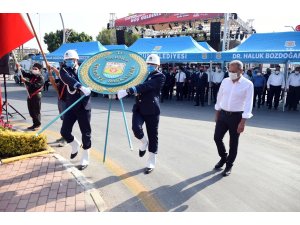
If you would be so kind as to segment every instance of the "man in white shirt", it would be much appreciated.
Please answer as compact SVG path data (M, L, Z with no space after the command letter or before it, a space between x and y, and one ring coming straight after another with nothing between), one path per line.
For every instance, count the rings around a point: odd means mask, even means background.
M297 105L299 101L300 97L300 67L296 67L295 70L295 72L290 74L287 83L287 90L288 94L287 99L289 99L288 106L289 107L288 109L289 111L293 108L294 111L298 111L297 109Z
M222 174L223 176L227 176L231 173L231 169L237 155L239 135L244 131L246 120L252 117L253 95L254 90L252 82L242 76L243 70L243 62L236 60L229 63L229 77L224 79L222 82L219 90L215 107L216 111L216 124L214 138L221 160L215 165L215 169L220 169L226 162L226 167ZM230 138L229 149L229 154L226 153L226 149L222 139L227 131L229 131Z
M224 78L224 73L221 69L220 67L216 67L216 71L214 73L213 71L211 82L212 80L213 95L214 99L214 103L216 103L217 96L221 83Z
M183 89L184 83L186 79L186 74L182 71L184 70L180 67L178 71L178 72L175 77L176 81L176 93L177 101L182 101L183 99Z
M275 68L275 73L272 73L269 78L267 82L267 84L268 96L270 93L270 97L268 99L269 103L268 104L268 108L271 109L272 107L273 97L274 99L274 107L276 111L278 108L281 91L283 91L285 86L285 82L283 73L280 72L280 67L278 64Z

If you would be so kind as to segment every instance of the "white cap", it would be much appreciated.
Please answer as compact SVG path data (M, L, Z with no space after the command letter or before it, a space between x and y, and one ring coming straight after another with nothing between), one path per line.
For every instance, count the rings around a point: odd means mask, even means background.
M146 62L146 63L155 64L156 65L160 65L160 57L156 54L151 54L147 57Z
M79 58L78 53L74 50L67 50L64 55L64 60L71 59L75 59L79 60Z

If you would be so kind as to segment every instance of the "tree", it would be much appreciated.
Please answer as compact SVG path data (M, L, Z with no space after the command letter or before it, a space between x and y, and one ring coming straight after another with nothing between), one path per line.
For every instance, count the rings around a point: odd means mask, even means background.
M112 39L112 30L108 29L104 29L103 27L102 31L100 31L96 38L96 40L100 42L101 44L105 45L109 45L113 44Z
M49 52L53 52L54 51L62 45L63 39L63 30L58 30L54 33L55 32L46 33L44 37L44 43L47 44L48 47L47 48ZM93 41L92 36L90 36L84 33L85 32L78 33L75 31L71 29L70 32L70 34L66 41L67 42L71 43L78 42L86 42Z
M138 38L140 38L139 34L133 33L131 32L133 31L129 32L126 31L125 34L125 44L128 46L132 45Z

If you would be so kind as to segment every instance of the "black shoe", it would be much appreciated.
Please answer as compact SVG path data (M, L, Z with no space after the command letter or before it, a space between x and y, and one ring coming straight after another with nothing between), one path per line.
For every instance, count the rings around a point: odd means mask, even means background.
M232 167L225 166L227 167L225 169L222 173L222 174L225 178L225 176L229 176L231 173L231 171Z
M78 152L77 150L77 152L72 154L71 152L70 159L73 159L77 156Z
M217 169L221 169L219 168L223 167L226 162L227 158L221 158L221 160L216 164L214 168Z
M89 166L87 165L80 165L76 166L78 170L82 170L81 171L87 168Z
M139 156L142 157L145 155L146 151L146 150L143 151L139 150Z
M37 130L40 126L41 125L33 125L27 128L29 130L33 130L33 131Z
M149 174L155 169L153 168L145 168L144 172L145 174Z
M29 127L26 128L29 130L33 130L35 126L33 125Z
M195 104L194 106L199 106L199 104Z

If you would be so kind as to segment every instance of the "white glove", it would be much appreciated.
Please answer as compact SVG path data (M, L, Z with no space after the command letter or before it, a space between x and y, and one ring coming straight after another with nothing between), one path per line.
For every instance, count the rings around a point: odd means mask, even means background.
M81 86L80 89L84 94L85 96L89 96L91 93L91 89L88 87Z
M127 90L119 90L117 94L119 100L120 99L121 99L128 95L129 94L125 91Z

